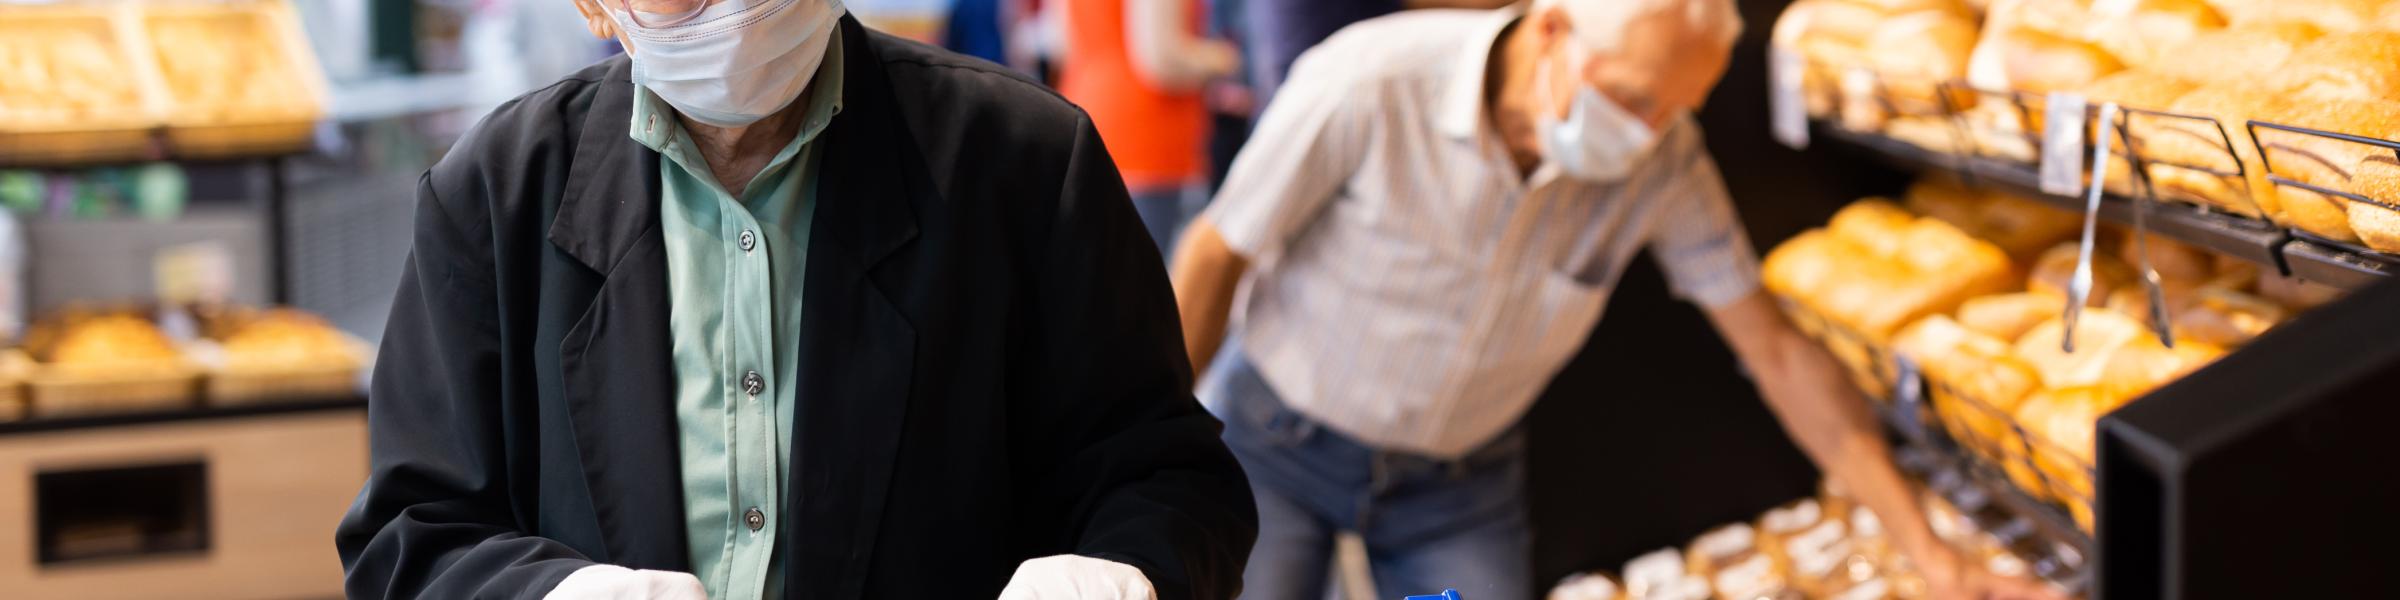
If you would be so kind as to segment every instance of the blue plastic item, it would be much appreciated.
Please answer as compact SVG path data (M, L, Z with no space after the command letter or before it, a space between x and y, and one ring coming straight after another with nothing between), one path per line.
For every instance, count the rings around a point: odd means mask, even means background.
M1460 594L1454 589L1446 589L1442 593L1435 595L1424 595L1408 596L1403 600L1461 600Z

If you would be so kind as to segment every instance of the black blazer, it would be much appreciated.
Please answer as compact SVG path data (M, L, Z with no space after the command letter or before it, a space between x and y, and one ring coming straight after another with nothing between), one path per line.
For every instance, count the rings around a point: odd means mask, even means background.
M998 67L872 31L845 17L845 110L827 129L805 291L793 459L785 508L770 517L783 539L790 598L994 598L1023 559L1069 552L1138 566L1166 598L1233 597L1257 526L1252 497L1239 466L1218 439L1219 425L1192 399L1174 303L1157 254L1133 213L1118 174L1085 114L1045 88ZM619 56L499 107L421 179L414 241L373 379L370 407L372 474L336 533L351 597L538 598L573 570L595 563L688 571L672 392L666 268L659 226L658 155L630 139L629 63Z

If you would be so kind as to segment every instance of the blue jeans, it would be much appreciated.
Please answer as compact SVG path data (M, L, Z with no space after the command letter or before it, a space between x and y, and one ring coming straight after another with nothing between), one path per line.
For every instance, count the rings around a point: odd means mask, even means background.
M1525 466L1522 428L1516 428L1461 459L1447 460L1370 448L1288 409L1232 341L1212 367L1202 388L1204 402L1226 423L1224 438L1248 474L1257 500L1260 530L1244 574L1244 599L1313 600L1325 597L1335 532L1356 531L1365 542L1378 595L1388 598L1458 589L1466 599L1531 599L1530 537L1523 497Z
M1209 198L1194 186L1166 186L1168 187L1135 189L1131 191L1131 200L1139 218L1159 249L1161 256L1172 262L1171 254L1182 228L1205 207Z

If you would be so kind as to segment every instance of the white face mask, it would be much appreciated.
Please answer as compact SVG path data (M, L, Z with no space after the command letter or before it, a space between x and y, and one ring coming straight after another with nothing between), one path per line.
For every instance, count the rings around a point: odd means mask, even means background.
M677 109L685 117L717 127L744 127L785 108L811 80L824 58L834 28L845 11L840 0L727 0L704 8L702 13L680 25L654 28L638 25L630 16L609 10L632 48L632 80Z
M1540 111L1536 124L1545 157L1569 176L1596 182L1609 182L1623 179L1641 159L1647 155L1659 140L1651 127L1612 101L1602 96L1590 84L1578 82L1564 121L1554 116L1555 111ZM1566 51L1582 57L1583 49L1570 38ZM1546 82L1550 77L1548 69L1542 69L1540 79ZM1571 71L1579 74L1583 69L1577 68ZM1544 91L1554 89L1543 84Z

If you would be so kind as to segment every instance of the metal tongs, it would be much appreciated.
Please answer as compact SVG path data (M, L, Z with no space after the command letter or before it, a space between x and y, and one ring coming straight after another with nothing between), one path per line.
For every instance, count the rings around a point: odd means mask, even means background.
M2133 216L2139 264L2149 300L2149 323L2162 343L2172 349L2173 343L2159 276L2152 265L2147 250L2147 234L2146 216L2153 191L2146 173L2131 148L2131 141L2124 124L2119 123L2120 108L2115 102L2101 104L2098 113L2091 162L2094 179L2085 189L2085 217L2075 269L2068 286L2064 317L2065 329L2062 338L2062 351L2069 353L2075 352L2075 333L2080 315L2089 298L2093 278L2092 265L2099 211L2106 186L2104 182L2111 137L2121 137L2125 142L2130 170L2141 189L2134 199ZM2106 134L2113 129L2117 136Z

